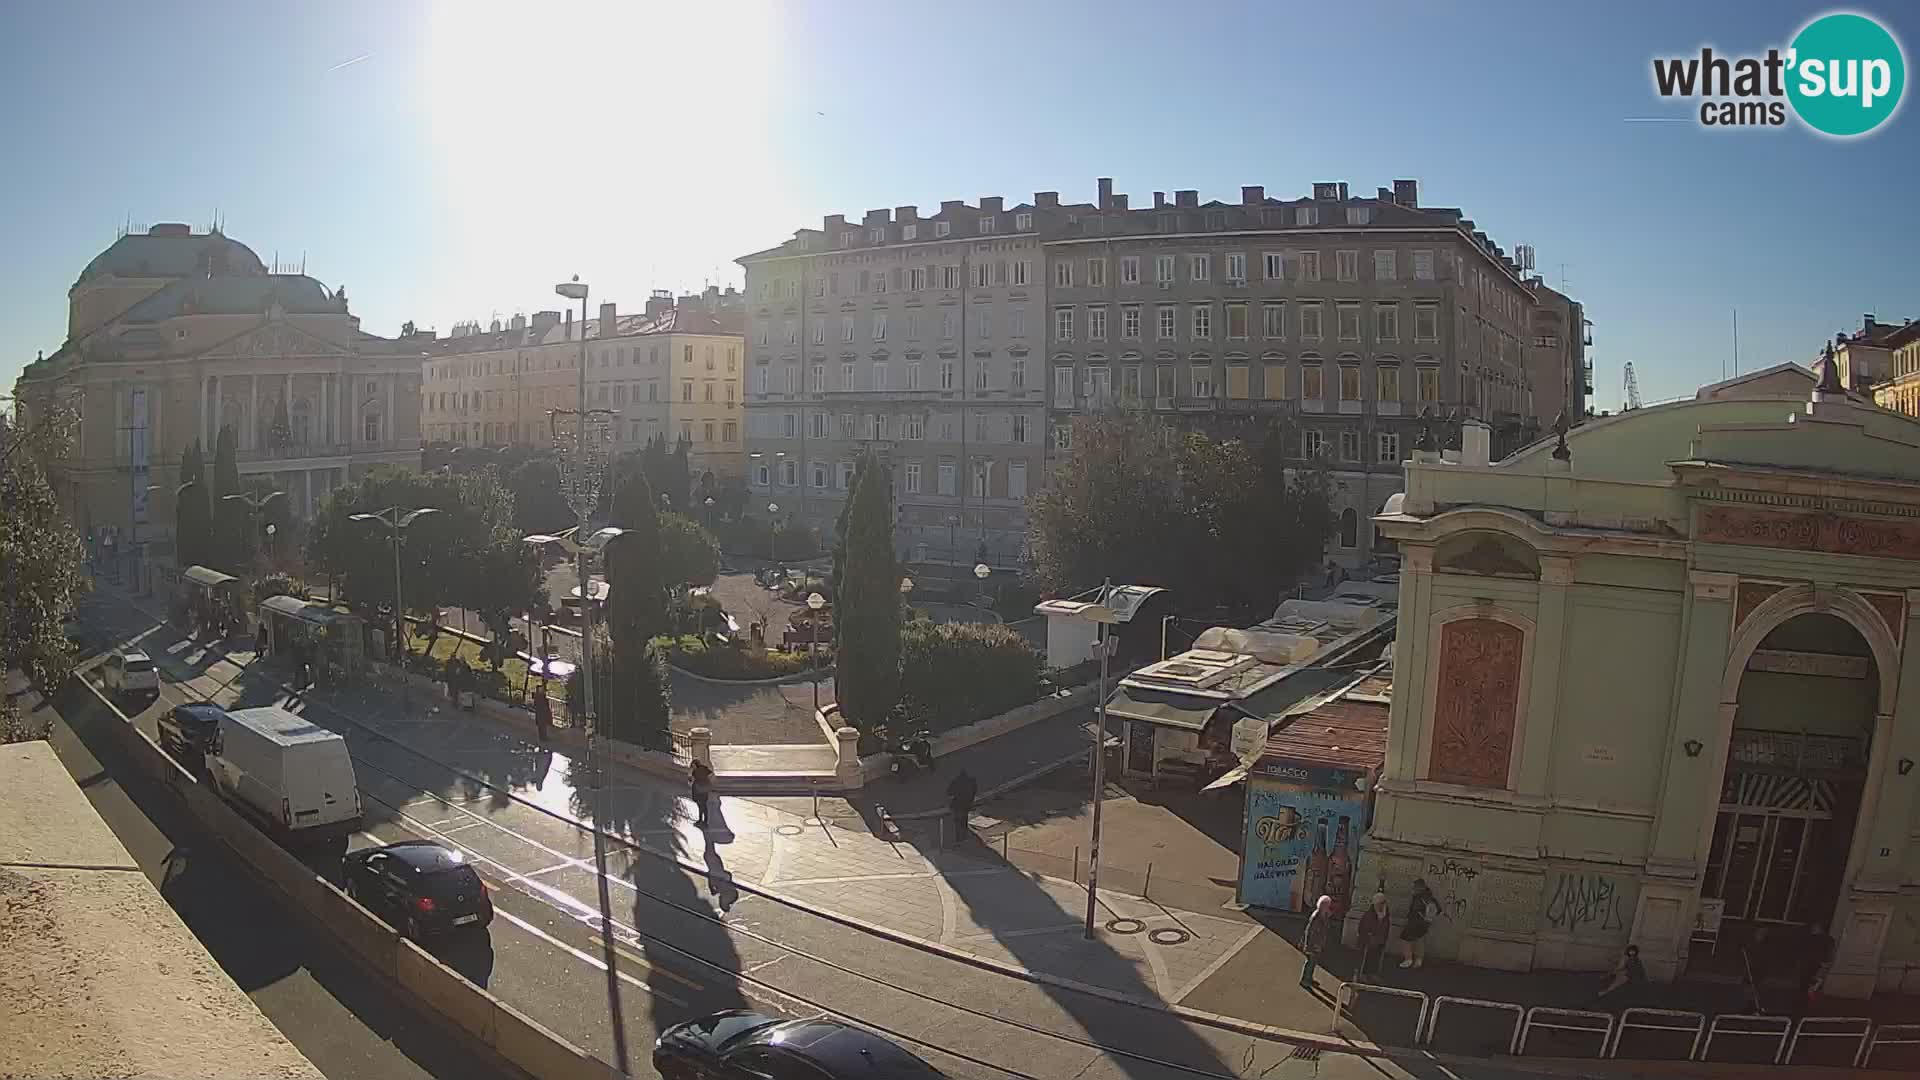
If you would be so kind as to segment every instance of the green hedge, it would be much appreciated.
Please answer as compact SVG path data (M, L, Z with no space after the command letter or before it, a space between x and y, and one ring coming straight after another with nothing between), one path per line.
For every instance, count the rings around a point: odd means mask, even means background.
M747 646L729 643L716 645L692 634L676 638L655 638L655 644L664 646L673 665L698 675L710 678L734 680L763 680L793 675L807 670L806 653L777 650L759 651Z
M937 734L1031 703L1040 697L1044 658L1022 634L998 623L936 623L920 618L903 627L901 638L902 693L905 706L927 724L931 734Z

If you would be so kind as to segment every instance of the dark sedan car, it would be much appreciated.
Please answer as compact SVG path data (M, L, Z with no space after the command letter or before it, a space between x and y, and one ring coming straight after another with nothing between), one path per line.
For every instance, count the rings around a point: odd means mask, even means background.
M895 1080L943 1080L945 1075L904 1049L872 1033L830 1019L784 1020L747 1011L736 1010L717 1013L672 1027L658 1038L653 1056L654 1067L667 1080Z
M219 729L219 722L227 713L220 707L206 701L176 706L160 717L157 723L158 740L162 748L190 771L197 774L205 769L205 755Z
M494 914L487 888L462 853L428 840L412 840L350 852L343 860L345 892L370 910L382 916L416 942L457 929L487 927Z

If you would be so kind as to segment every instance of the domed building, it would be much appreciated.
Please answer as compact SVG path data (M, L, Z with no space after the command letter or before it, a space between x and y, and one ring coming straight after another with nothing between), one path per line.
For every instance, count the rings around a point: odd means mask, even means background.
M1737 974L1744 952L1793 957L1824 932L1835 942L1828 996L1920 991L1920 635L1920 424L1848 392L1830 355L1795 396L1716 396L1629 411L1588 423L1489 464L1483 452L1445 461L1428 436L1406 471L1406 489L1374 520L1402 549L1399 622L1386 763L1357 881L1387 890L1398 914L1421 878L1445 911L1432 936L1434 955L1501 969L1608 969L1632 942L1655 978Z
M59 482L75 522L99 544L111 540L118 549L171 542L179 464L186 449L197 440L210 465L221 428L233 428L242 481L262 476L286 494L295 516L309 516L324 494L377 464L419 465L419 408L422 353L415 343L368 335L350 311L344 288L331 289L303 273L276 272L246 245L214 229L200 233L183 224L162 224L122 236L87 264L69 290L69 336L60 349L26 367L15 390L26 411L53 399L80 405L83 421Z

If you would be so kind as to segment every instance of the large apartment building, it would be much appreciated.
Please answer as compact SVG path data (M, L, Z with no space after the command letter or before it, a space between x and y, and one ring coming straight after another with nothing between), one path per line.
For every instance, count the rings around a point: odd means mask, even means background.
M1025 498L1040 485L1045 470L1047 298L1045 237L1088 208L1061 205L1056 192L1040 192L1030 202L1008 207L1002 197L943 202L937 213L922 217L915 205L868 211L859 223L834 214L776 247L742 257L748 305L747 427L750 489L788 517L831 535L860 457L871 450L892 472L898 510L896 544L902 557L923 564L1017 566L1026 538Z
M1443 418L1473 416L1491 425L1495 457L1532 440L1551 423L1542 400L1565 404L1580 368L1554 373L1554 394L1538 395L1534 322L1538 287L1458 209L1422 207L1416 181L1402 179L1370 196L1351 196L1347 183L1316 183L1304 198L1274 198L1258 186L1243 187L1238 202L1200 201L1198 191L1154 192L1152 206L1135 207L1101 178L1098 202L1048 238L1049 378L1054 447L1070 448L1073 415L1115 406L1149 409L1184 424L1224 427L1281 418L1294 427L1298 460L1331 466L1339 521L1329 558L1355 566L1387 543L1373 534L1371 518L1402 485L1402 465L1419 437L1423 410ZM1561 321L1584 319L1574 304ZM1576 364L1564 351L1557 363Z
M742 398L744 304L737 290L709 287L703 294L675 297L670 291L656 290L641 313L621 315L615 303L604 303L582 329L568 313L547 310L481 329L476 323L457 326L450 337L429 344L420 407L422 429L431 442L478 446L550 446L552 435L549 412L577 409L582 333L586 342L588 408L614 411L611 430L617 450L637 449L655 436L689 441L692 472L739 477L746 467Z
M125 234L86 265L71 288L68 337L58 351L27 366L15 387L26 420L53 401L78 406L82 420L59 484L76 525L103 541L117 534L122 549L172 536L178 467L185 447L198 440L210 463L222 427L235 430L237 468L244 481L262 477L285 494L294 513L309 516L327 492L381 463L419 466L418 400L422 345L410 338L386 339L362 331L342 289L331 289L296 268L267 267L249 247L215 229L196 233L187 224L169 223Z

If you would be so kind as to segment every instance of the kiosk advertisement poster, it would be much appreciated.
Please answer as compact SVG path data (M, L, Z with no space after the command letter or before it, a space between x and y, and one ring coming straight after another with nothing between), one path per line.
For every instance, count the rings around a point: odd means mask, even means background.
M1280 774L1256 772L1249 777L1240 902L1247 905L1293 912L1309 911L1320 895L1331 895L1340 914L1350 906L1362 835L1366 826L1367 798L1354 784L1360 774L1343 770L1278 767Z

